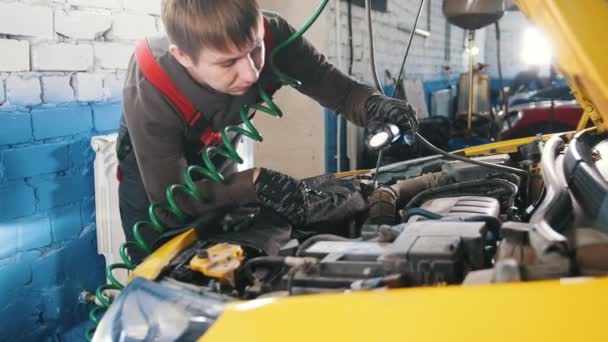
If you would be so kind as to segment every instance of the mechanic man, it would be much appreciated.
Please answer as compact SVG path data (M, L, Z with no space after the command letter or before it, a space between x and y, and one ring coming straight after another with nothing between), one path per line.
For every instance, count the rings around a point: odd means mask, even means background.
M148 219L147 209L150 203L166 203L165 190L170 184L184 184L184 172L188 165L201 163L200 152L204 146L217 142L217 133L227 126L241 124L239 110L243 105L260 103L256 83L273 84L275 77L269 62L270 50L290 37L296 31L278 14L262 13L256 0L162 0L162 19L168 37L151 38L140 43L129 65L124 90L124 104L118 143L120 213L127 240L133 240L132 228L135 222ZM300 92L338 113L344 113L348 120L359 126L367 126L372 132L390 122L406 130L416 124L414 110L406 102L382 96L369 87L357 82L335 68L303 37L279 53L275 61L281 71L301 82ZM180 192L175 193L182 209L193 217L199 217L215 208L254 202L271 208L294 223L304 223L312 210L309 196L323 196L322 191L310 191L304 183L272 170L258 168L236 173L231 163L215 155L215 164L226 177L224 184L199 179L197 186L205 198L203 205ZM170 225L179 226L179 221L167 211L157 210L159 217ZM142 258L136 251L129 251L135 262ZM184 102L191 104L196 113L185 113L188 107ZM232 140L235 145L241 137L232 135ZM272 95L278 86L269 90Z

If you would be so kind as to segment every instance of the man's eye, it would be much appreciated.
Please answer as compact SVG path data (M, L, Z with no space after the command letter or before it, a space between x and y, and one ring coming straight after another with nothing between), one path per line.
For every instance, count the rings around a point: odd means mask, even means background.
M221 64L222 67L227 68L232 66L235 65L236 61L237 60L231 60Z

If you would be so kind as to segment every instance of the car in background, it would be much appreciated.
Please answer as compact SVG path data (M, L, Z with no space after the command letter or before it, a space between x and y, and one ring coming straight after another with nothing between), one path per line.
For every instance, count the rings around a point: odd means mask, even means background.
M505 140L533 136L540 133L545 134L570 131L575 131L583 113L583 109L573 96L570 89L567 85L558 85L529 92L517 92L509 98L509 111L501 119L501 125L500 140Z

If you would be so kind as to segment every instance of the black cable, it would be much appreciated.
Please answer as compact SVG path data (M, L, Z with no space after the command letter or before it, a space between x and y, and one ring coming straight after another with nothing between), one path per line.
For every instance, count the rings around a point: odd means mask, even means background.
M475 215L473 216L469 216L462 219L463 222L485 222L490 230L496 232L498 232L502 224L501 220L498 218L494 216L490 215Z
M369 42L370 44L370 61L372 70L372 74L376 87L381 94L385 95L384 91L380 83L376 68L374 43L373 34L373 26L371 20L371 4L370 0L365 0L366 17L367 21ZM399 75L395 84L392 96L394 98L398 90L398 86L401 81L405 65L410 49L416 29L425 0L421 0L421 2L406 50L402 63ZM382 150L380 150L378 154L376 169L374 176L374 188L377 184L377 178L380 173L379 170L382 158ZM408 120L412 129L412 132L415 133L417 129L417 121L409 116L408 115Z
M365 0L366 18L368 29L369 34L368 36L369 40L370 56L370 60L372 68L372 75L375 85L377 89L380 93L384 94L383 88L382 88L376 68L375 55L374 41L373 34L373 30L371 22L371 0Z
M352 15L352 0L348 0L347 3L347 16L348 30L349 52L349 57L348 76L352 76L353 71L354 57L354 47L353 38Z
M533 176L533 174L527 171L507 166L489 163L484 162L453 154L446 152L435 146L427 140L416 131L416 135L419 142L422 142L423 146L424 146L431 151L442 156L447 159L455 160L480 166L498 170L503 171L514 173L523 176Z
M397 78L396 85L400 83L403 76L405 65L411 46L418 23L422 10L424 6L425 0L421 0L421 2L417 14L409 39L408 43L401 66L400 71ZM397 87L395 87L392 97L395 97L397 91ZM371 22L370 24L370 36L371 34Z
M251 259L244 264L242 270L243 274L252 282L256 280L253 274L253 268L260 266L264 266L274 268L285 266L285 257L269 256L265 256L263 257L259 257Z
M291 268L288 272L287 288L288 294L289 296L293 295L293 281L297 272L309 266L305 264L300 264L302 265L295 266Z
M502 187L503 193L509 193L509 203L512 199L514 194L516 194L518 190L517 186L509 181L497 178L489 178L491 179L486 179L460 182L437 187L433 187L420 192L411 199L408 202L404 207L405 210L415 207L425 201L438 195L446 196L448 194L462 196L479 196L480 194L484 196L492 196L481 187L490 186L494 189ZM495 194L491 197L496 197L503 194ZM508 207L512 206L510 202Z
M421 208L410 208L406 210L403 216L402 221L404 223L408 222L411 217L416 216L422 216L428 219L434 220L438 220L444 217L443 215L434 212Z

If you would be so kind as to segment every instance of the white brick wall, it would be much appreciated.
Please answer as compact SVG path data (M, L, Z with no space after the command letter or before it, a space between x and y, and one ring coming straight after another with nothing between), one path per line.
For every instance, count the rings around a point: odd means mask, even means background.
M103 75L99 74L81 73L77 73L72 80L72 84L75 89L77 101L88 102L100 101L104 99L103 80Z
M0 34L5 34L22 36L43 37L53 37L53 11L49 8L38 6L27 5L19 3L0 3Z
M509 12L500 20L501 38L501 52L503 75L506 78L513 78L523 67L521 56L522 46L521 47L523 33L526 28L531 26L531 22L520 12ZM487 29L486 42L486 61L490 64L489 73L494 77L498 77L497 60L496 39L494 26Z
M116 100L122 98L122 93L123 87L125 80L125 72L120 72L116 74L110 74L105 77L103 81L103 93L104 99L111 100Z
M158 33L155 20L152 16L137 14L119 14L114 16L114 21L112 29L109 34L112 39L135 40L143 38L147 36L152 36Z
M2 105L5 101L5 87L4 80L0 79L0 105Z
M161 9L161 0L124 0L123 4L125 9L148 14L160 15Z
M80 7L105 8L103 9L121 9L121 0L67 0L68 4ZM157 1L155 0L149 0L152 1Z
M26 77L11 76L6 81L6 97L9 104L16 106L35 106L42 103L41 96L41 87L40 78L30 76Z
M166 35L166 30L162 21L160 18L157 18L156 20L156 24L159 35Z
M424 81L429 80L443 79L447 77L443 71L443 66L449 65L455 73L463 72L462 53L464 49L464 35L462 30L454 26L450 27L451 33L449 46L450 56L446 56L446 22L441 9L441 1L427 1L420 18L418 28L424 30L429 30L431 34L427 39L415 34L405 68L405 77L409 79L419 78ZM379 77L382 83L390 83L385 74L385 70L389 71L393 77L397 77L405 49L415 18L420 0L388 0L388 11L384 13L373 11L372 20L374 24L374 40L376 51L376 60ZM364 9L353 5L352 9L353 19L353 45L354 49L353 68L353 75L357 78L373 85L369 56L369 41ZM347 71L349 63L349 53L347 23L347 3L342 0L340 9L342 26L341 37L341 50L343 70ZM337 47L335 30L328 33L328 48L327 55L332 62L337 64ZM333 0L327 8L328 13L329 27L335 27L335 10ZM430 30L427 25L427 14L429 3L431 7Z
M0 0L0 103L3 109L23 106L30 107L59 104L77 101L116 101L121 99L125 72L134 50L134 42L145 36L158 35L159 29L161 0Z
M93 45L85 44L59 43L44 43L42 44L33 46L32 51L32 69L39 71L82 71L87 70L93 67L94 60Z
M75 101L75 94L73 89L70 83L71 77L67 75L60 76L44 76L41 78L42 86L42 98L45 103L64 103L71 102Z
M87 11L65 11L57 10L55 13L55 30L57 33L70 38L79 39L87 39L92 40L101 35L110 29L112 25L112 18L107 14L103 14Z
M30 50L29 42L12 39L0 39L0 72L5 72L28 71L30 70L29 50Z
M115 43L95 42L94 47L95 59L96 65L104 69L126 69L131 56L134 51L134 44L128 43L129 44L121 43Z

